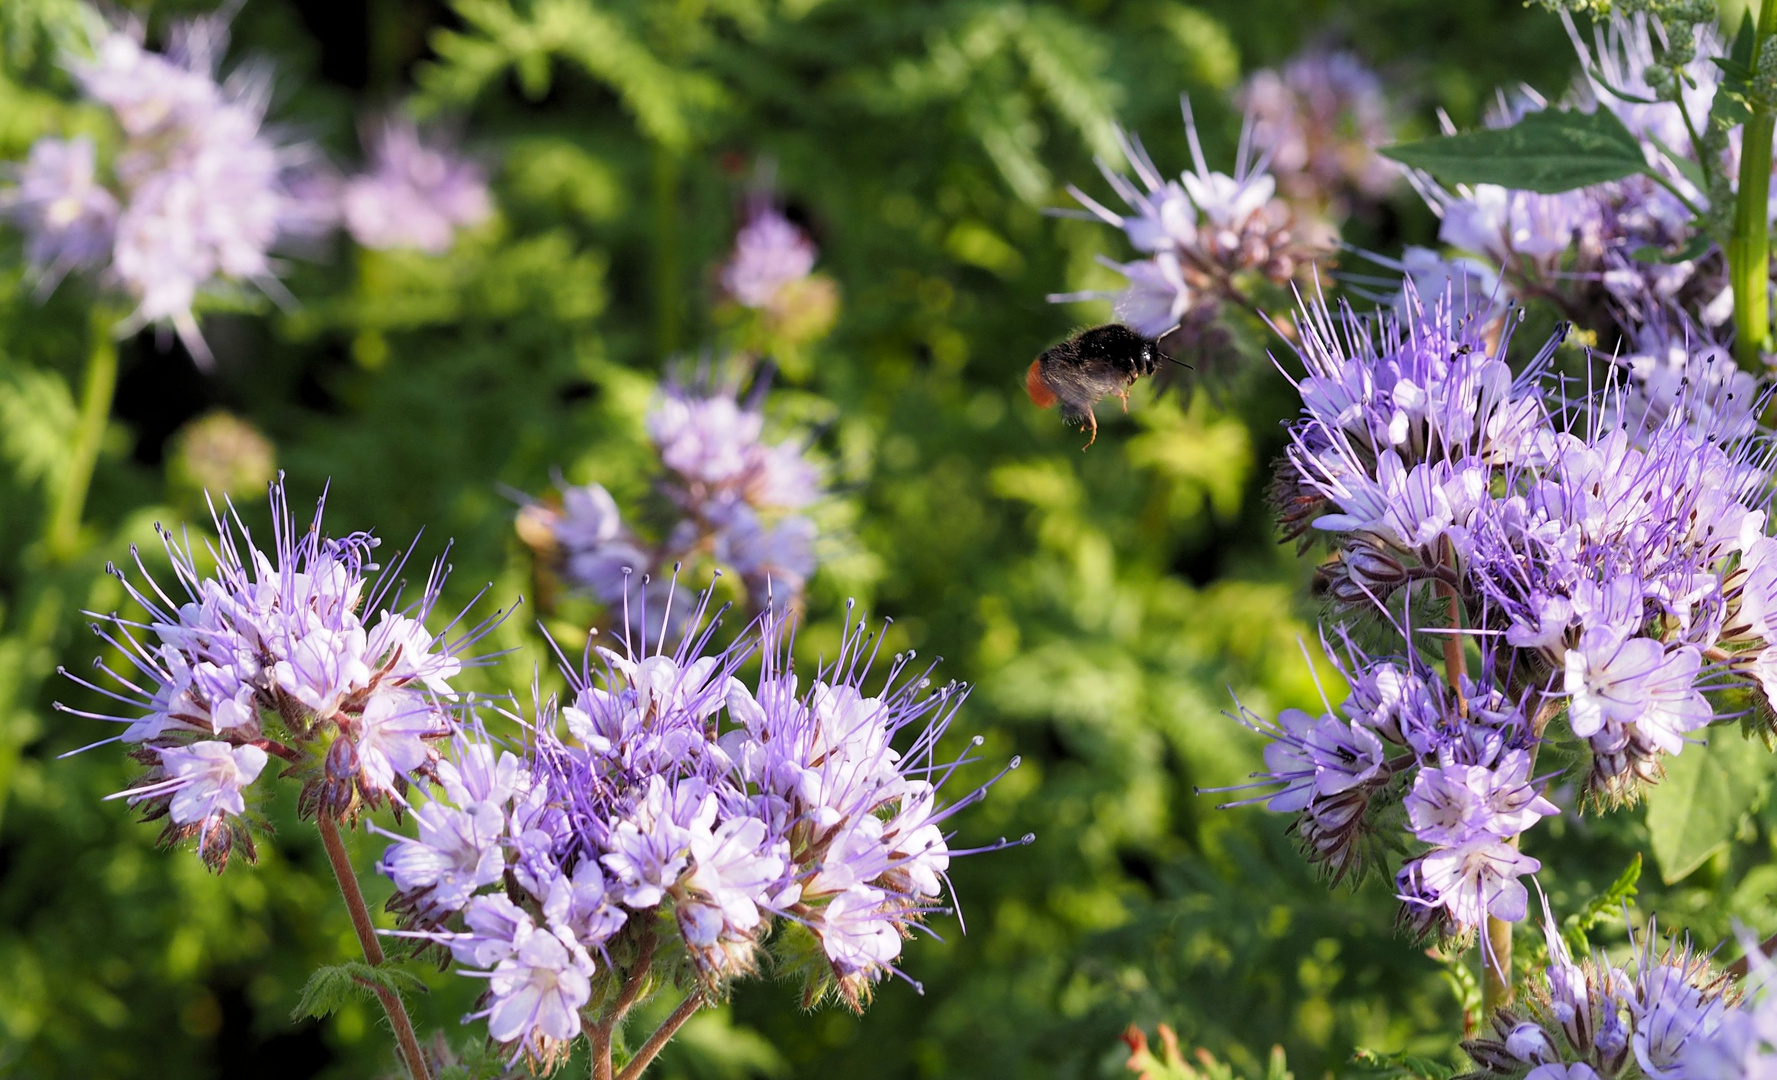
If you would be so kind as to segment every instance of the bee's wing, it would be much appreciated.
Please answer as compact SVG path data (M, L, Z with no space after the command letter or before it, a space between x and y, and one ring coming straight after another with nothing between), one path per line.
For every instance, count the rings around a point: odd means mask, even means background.
M1095 403L1107 395L1119 391L1129 383L1131 375L1103 357L1082 357L1078 351L1057 346L1044 354L1040 360L1043 381L1062 404L1065 414L1075 417L1082 415Z

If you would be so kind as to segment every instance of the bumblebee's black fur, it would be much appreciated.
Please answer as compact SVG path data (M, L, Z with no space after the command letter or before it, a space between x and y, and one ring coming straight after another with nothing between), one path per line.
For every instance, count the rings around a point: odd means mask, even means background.
M1157 342L1122 324L1108 324L1087 329L1043 352L1031 369L1028 385L1033 400L1044 405L1037 383L1059 404L1064 420L1090 427L1095 440L1097 425L1092 406L1108 395L1121 397L1127 410L1127 391L1139 378L1155 373L1164 359Z

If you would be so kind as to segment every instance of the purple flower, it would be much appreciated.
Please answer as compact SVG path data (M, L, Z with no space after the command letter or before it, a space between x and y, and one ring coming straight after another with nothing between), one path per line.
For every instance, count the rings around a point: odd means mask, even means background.
M84 135L68 140L44 137L33 145L26 163L16 170L16 187L0 193L0 210L17 222L26 233L26 254L45 291L52 288L70 271L95 269L105 264L111 253L119 207L116 198L96 180L94 142Z
M244 812L243 789L257 778L269 758L264 750L254 745L235 746L225 742L205 741L181 746L157 747L161 772L166 779L157 779L110 797L127 796L131 805L171 794L169 813L174 824L195 825L211 821L225 815L238 815Z
M1593 1067L1584 1062L1563 1063L1553 1062L1536 1066L1527 1074L1525 1080L1600 1080L1599 1075Z
M868 886L855 886L835 896L823 910L820 933L823 948L828 959L842 977L868 976L889 966L899 955L903 943L897 920L884 892Z
M90 59L70 64L86 95L112 110L125 137L113 167L116 191L98 186L91 142L42 139L20 174L20 187L5 198L6 208L26 226L32 263L49 286L70 269L102 270L104 282L119 287L136 308L125 325L171 324L200 363L209 359L192 310L199 294L246 281L282 297L270 251L287 227L305 216L290 185L307 153L275 145L261 129L269 88L264 74L249 69L219 83L215 72L227 42L226 21L216 16L175 25L164 54L145 51L139 22L101 30Z
M1177 255L1167 250L1147 259L1111 266L1129 281L1128 287L1111 297L1114 317L1144 336L1157 339L1177 326L1192 307L1193 294Z
M1457 925L1468 928L1479 927L1488 916L1515 923L1525 916L1528 894L1519 877L1537 872L1542 864L1494 836L1481 834L1459 846L1434 850L1420 860L1423 885Z
M192 549L163 531L163 540L188 601L179 605L156 583L140 589L118 574L131 598L148 614L146 623L109 615L99 634L127 657L134 671L113 678L127 693L101 692L135 707L135 715L97 717L127 725L119 740L150 745L168 767L194 768L196 746L237 747L243 754L237 774L250 784L269 749L293 762L326 760L323 774L306 785L303 804L339 816L399 793L412 778L429 773L438 757L431 743L453 732L451 678L461 667L460 650L480 635L478 631L449 642L420 626L437 600L444 571L436 567L416 601L401 612L392 611L385 584L366 577L376 540L361 532L336 541L322 533L321 507L304 531L297 530L280 483L272 485L273 543L269 554L256 546L239 518L217 515L214 574L201 576ZM378 628L367 635L362 622L365 608L382 611ZM220 788L219 806L238 805L239 797Z
M1270 149L1270 170L1293 198L1319 201L1338 196L1349 190L1371 200L1385 196L1398 178L1398 169L1375 153L1375 148L1392 141L1392 127L1380 78L1350 52L1311 49L1289 60L1280 71L1265 69L1255 72L1237 94L1237 102L1252 119L1255 142Z
M340 204L346 228L360 245L375 249L410 248L439 255L450 249L458 229L479 225L491 214L491 204L482 167L437 144L428 144L412 121L390 119L374 127L367 139L373 170L348 180L340 194Z
M498 1042L514 1043L540 1061L550 1061L565 1052L565 1046L580 1035L582 1026L578 1010L591 999L591 979L597 969L587 950L562 928L536 926L521 912L516 921L509 951L487 973L489 996L487 1007L473 1016L487 1018L489 1037Z
M1529 782L1529 754L1523 750L1507 751L1493 768L1458 764L1420 769L1405 804L1413 832L1422 841L1444 847L1460 846L1475 838L1485 836L1508 840L1527 830L1540 817L1558 814L1558 808L1536 792Z
M1497 264L1506 264L1518 257L1551 269L1596 222L1594 196L1584 189L1550 196L1481 183L1465 196L1453 197L1443 205L1439 239L1446 244L1471 253L1486 255Z
M1565 687L1570 697L1570 726L1577 736L1619 746L1632 727L1664 752L1679 753L1684 745L1683 735L1707 725L1715 714L1696 686L1702 658L1697 649L1686 646L1671 649L1657 641L1644 638L1622 639L1609 629L1588 630L1566 654Z
M1677 331L1663 319L1643 324L1632 347L1616 362L1627 372L1622 393L1622 419L1633 432L1658 432L1675 413L1697 431L1737 439L1753 434L1760 399L1757 378L1738 368L1728 350L1695 328L1680 322Z
M600 858L605 869L612 875L622 902L633 909L645 909L658 905L690 865L692 828L708 828L713 821L717 808L713 795L705 795L686 814L665 781L658 775L651 777L646 794L628 818L615 822L608 837L611 850Z
M745 940L763 921L760 898L768 898L772 908L785 909L798 898L798 886L784 884L789 865L788 840L771 837L766 823L754 817L731 819L713 830L704 824L694 828L689 844L693 870L683 883L687 894L677 907L678 922L687 945L708 955L724 940ZM723 964L706 958L705 965L719 970Z
M1212 310L1218 296L1226 293L1233 275L1256 271L1276 281L1287 281L1311 248L1293 235L1290 209L1275 198L1276 180L1267 170L1269 152L1255 154L1252 124L1243 128L1233 174L1211 171L1205 159L1188 101L1181 101L1194 168L1173 181L1162 175L1137 137L1121 131L1116 134L1135 181L1100 163L1101 174L1129 211L1119 214L1075 186L1067 189L1087 216L1121 229L1142 259L1125 264L1100 260L1129 279L1129 288L1115 293L1092 291L1052 294L1050 302L1112 299L1118 318L1149 337L1162 337L1194 309Z
M677 648L666 654L648 642L590 651L565 709L544 701L528 731L522 768L471 732L458 737L456 752L436 766L417 839L397 839L380 864L399 888L393 907L407 917L408 934L448 945L457 961L491 980L484 1015L493 1038L545 1062L565 1051L569 1017L586 1006L590 958L653 955L664 970L690 970L709 986L752 971L779 920L799 923L821 941L829 962L814 974L814 994L833 988L856 1007L900 955L901 943L942 895L951 856L942 822L985 789L945 806L938 793L957 761L938 761L934 752L963 696L955 686L931 691L927 677L897 657L880 694L866 695L875 644L861 627L843 636L838 658L799 693L786 625L768 617L727 648L714 648L705 593ZM763 660L758 682L750 688L734 676L755 658ZM679 931L664 943L652 935L664 918Z
M750 507L739 505L728 512L717 536L716 557L736 569L760 605L767 597L780 605L800 594L808 577L815 571L817 562L814 552L817 529L812 520L801 516L785 517L767 528Z
M500 842L506 822L497 804L475 803L462 810L441 801L428 801L414 813L418 834L417 839L400 839L389 848L377 869L392 879L399 892L425 898L416 909L427 915L462 909L477 890L500 880L506 865Z
M761 309L771 306L785 287L809 276L816 261L816 249L805 233L768 202L758 202L751 207L746 221L736 235L734 250L720 272L720 281L724 292L745 307Z

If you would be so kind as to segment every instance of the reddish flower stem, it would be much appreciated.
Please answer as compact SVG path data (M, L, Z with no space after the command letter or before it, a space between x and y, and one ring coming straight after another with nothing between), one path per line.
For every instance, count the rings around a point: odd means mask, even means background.
M637 1080L660 1051L679 1029L705 1004L701 991L694 989L647 1041L618 1076L616 1080Z
M326 813L317 814L317 823L335 878L345 902L366 961L373 967L383 967L385 960L375 928L335 822ZM396 1036L401 1054L413 1080L432 1080L412 1024L400 995L388 987L378 985L373 988L387 1015Z
M656 945L656 938L651 924L645 928L640 939L638 956L632 967L618 996L600 1019L588 1029L591 1051L593 1080L613 1080L612 1047L613 1034L639 997L650 969Z

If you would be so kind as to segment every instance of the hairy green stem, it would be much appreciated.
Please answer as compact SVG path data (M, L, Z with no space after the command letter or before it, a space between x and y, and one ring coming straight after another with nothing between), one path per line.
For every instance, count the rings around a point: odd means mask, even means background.
M349 912L354 929L367 963L380 968L386 962L376 931L336 824L326 813L319 813L317 823L331 867ZM430 1080L430 1074L412 1024L400 995L388 987L379 985L371 987L384 1008L396 1036L401 1055L413 1080Z
M44 541L46 557L53 563L66 563L78 552L80 527L90 484L114 397L118 364L117 344L112 332L113 313L103 305L95 305L90 316L88 353L74 438L61 484L53 495Z
M1732 230L1727 251L1731 285L1734 293L1735 359L1744 370L1762 370L1762 354L1771 333L1768 298L1770 250L1768 216L1774 128L1777 124L1777 104L1755 94L1751 115L1744 125L1737 196ZM1751 66L1757 71L1759 57L1777 30L1777 0L1761 0Z

